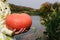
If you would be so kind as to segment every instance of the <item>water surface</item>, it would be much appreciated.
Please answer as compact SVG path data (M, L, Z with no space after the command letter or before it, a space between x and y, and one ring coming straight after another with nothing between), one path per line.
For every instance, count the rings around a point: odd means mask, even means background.
M20 34L15 36L17 40L37 40L35 39L39 37L42 36L42 34L45 28L44 27L41 23L40 25L40 18L41 20L40 16L31 16L32 20L32 25L29 31L25 33Z

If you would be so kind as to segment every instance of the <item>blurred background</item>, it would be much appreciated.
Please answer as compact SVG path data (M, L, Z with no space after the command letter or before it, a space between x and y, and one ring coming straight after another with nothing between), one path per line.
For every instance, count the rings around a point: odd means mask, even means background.
M9 2L7 2L11 5L10 6L12 13L26 13L30 15L31 15L32 21L32 25L29 31L28 32L17 35L14 37L18 40L47 40L45 37L44 35L43 37L44 33L47 33L43 31L47 31L44 29L47 27L45 27L48 23L50 19L51 19L50 16L46 16L49 14L49 15L54 12L58 12L59 11L60 13L59 9L60 11L60 0L9 0ZM41 21L42 18L44 21ZM50 18L49 20L48 17L49 17ZM59 13L59 15L60 15L60 14ZM45 21L45 19L46 19L46 20ZM45 23L44 24L44 22L45 22ZM42 26L42 24L43 24L43 25Z
M55 3L56 2L60 2L60 0L9 0L9 3L21 6L32 7L30 8L38 9L42 6L40 5L46 2Z

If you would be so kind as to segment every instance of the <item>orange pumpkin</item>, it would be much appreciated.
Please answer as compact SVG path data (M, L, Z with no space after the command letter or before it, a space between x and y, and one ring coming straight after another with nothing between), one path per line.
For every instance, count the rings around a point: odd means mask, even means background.
M19 14L13 13L15 14L11 14L6 17L6 22L5 20L7 28L9 28L11 30L17 29L15 30L18 31L22 28L26 28L26 29L30 28L32 24L32 20L30 16L29 15L24 13L20 14Z

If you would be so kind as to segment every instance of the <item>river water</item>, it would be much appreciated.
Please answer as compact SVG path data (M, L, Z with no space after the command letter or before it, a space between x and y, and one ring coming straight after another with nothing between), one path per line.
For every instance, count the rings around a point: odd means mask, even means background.
M18 40L36 40L36 38L41 37L43 32L45 29L45 27L41 24L40 23L40 18L41 20L40 16L31 16L32 20L32 25L29 31L28 32L17 35L14 37Z

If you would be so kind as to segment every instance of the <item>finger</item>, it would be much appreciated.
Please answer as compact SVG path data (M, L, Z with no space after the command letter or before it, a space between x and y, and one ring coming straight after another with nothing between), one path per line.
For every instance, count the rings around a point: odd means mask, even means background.
M12 35L13 37L15 34L16 28L15 30L14 28Z
M23 32L27 29L25 28L21 31Z
M20 28L22 29L14 33L17 34L18 34L22 32L23 28Z
M15 29L12 31L15 32L17 30Z

